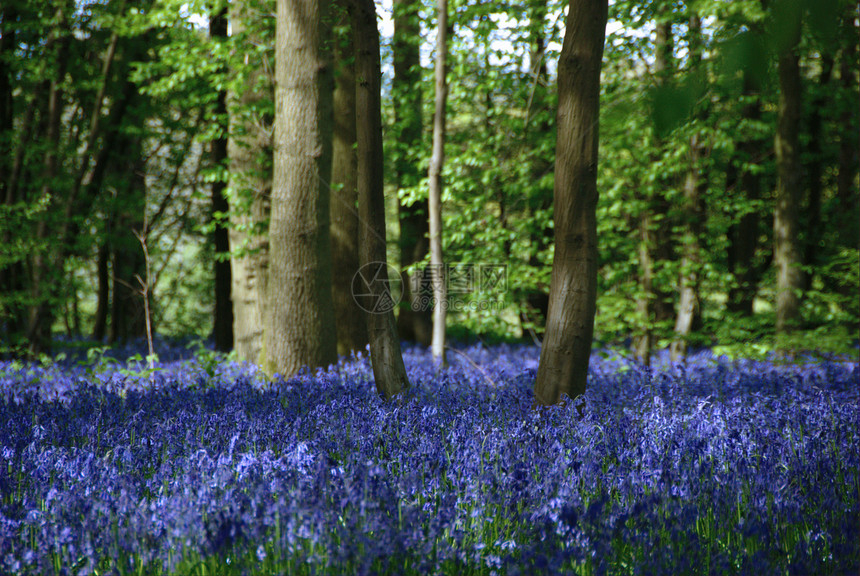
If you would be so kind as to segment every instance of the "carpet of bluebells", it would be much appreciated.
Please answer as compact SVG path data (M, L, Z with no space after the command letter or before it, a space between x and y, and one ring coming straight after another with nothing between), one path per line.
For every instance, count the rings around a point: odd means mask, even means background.
M593 355L587 393L582 401L541 411L530 409L539 352L534 346L461 347L450 356L450 367L438 370L425 350L409 347L403 352L414 391L400 404L383 404L376 394L368 358L358 355L322 372L269 382L249 366L165 348L153 370L138 360L29 364L0 361L0 574L536 574L858 574L860 568L860 371L856 361L780 364L715 358L702 351L684 364L643 368L611 352Z

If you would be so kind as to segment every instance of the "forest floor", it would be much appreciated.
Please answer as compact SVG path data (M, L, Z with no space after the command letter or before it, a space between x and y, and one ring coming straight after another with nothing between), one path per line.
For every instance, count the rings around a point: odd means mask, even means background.
M612 351L599 351L592 357L587 394L575 403L537 412L530 409L539 349L526 345L461 346L446 369L437 368L426 350L408 346L403 352L412 388L401 404L383 404L375 393L369 361L361 354L325 370L270 382L248 364L237 363L204 348L160 347L158 361L150 365L135 349L73 353L40 364L0 361L0 574L631 574L858 574L860 564L860 372L856 360L783 363L719 358L703 350L677 366L660 359L654 368L645 368Z

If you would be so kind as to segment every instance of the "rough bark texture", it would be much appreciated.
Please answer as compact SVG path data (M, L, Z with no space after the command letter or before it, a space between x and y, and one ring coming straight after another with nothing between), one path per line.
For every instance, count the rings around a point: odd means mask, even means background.
M370 305L362 306L367 310L366 317L372 367L377 390L381 397L387 400L399 395L409 388L395 323L387 273L386 236L383 188L383 163L381 101L381 74L379 38L376 22L376 12L373 0L353 0L356 59L356 129L358 162L357 181L360 220L359 237L361 271L368 280L364 285Z
M607 0L584 0L570 3L566 23L566 31L558 66L558 137L557 141L554 198L555 245L547 325L534 392L535 404L546 405L562 402L565 397L575 398L585 392L593 332L597 286L597 238L596 227L599 96L600 75L608 7Z
M368 343L367 332L363 311L357 304L352 293L352 281L359 268L359 258L357 190L356 126L354 60L354 46L352 36L352 28L346 6L342 6L343 2L337 2L339 27L344 33L333 40L333 59L336 69L333 101L334 117L333 140L331 220L332 264L333 280L332 291L336 320L338 354L347 355L354 351L364 351Z
M420 2L413 0L393 0L394 32L392 41L394 76L392 84L392 93L394 101L395 131L398 150L394 163L394 179L398 189L412 187L418 184L422 175L418 167L415 153L422 145L422 104L420 50ZM432 335L432 313L425 300L422 306L421 290L413 291L415 281L424 278L419 270L412 276L404 270L415 263L423 260L429 249L428 200L421 199L408 206L402 201L398 202L400 231L399 244L401 268L403 272L403 291L397 322L399 337L430 346Z
M215 287L214 324L213 328L215 348L221 351L230 351L233 346L233 314L231 300L231 276L230 261L216 256L226 257L229 252L229 230L220 222L213 232L216 257L214 265ZM213 219L217 213L226 216L230 210L226 192L226 182L219 178L212 185L212 206ZM226 133L211 142L210 157L212 165L218 167L223 166L228 157L228 141ZM227 16L226 10L210 20L210 36L223 40L227 39ZM227 95L224 90L218 93L214 111L223 121L227 113Z
M233 307L234 349L240 359L258 363L261 359L266 303L269 250L269 241L266 232L270 213L271 178L266 159L271 157L271 141L268 122L253 111L264 99L272 96L272 87L267 81L260 64L253 57L251 50L253 39L247 41L249 47L244 59L245 82L240 92L227 94L230 113L230 135L228 143L230 170L229 190L230 204L231 296ZM233 36L247 33L246 20L251 17L245 2L233 2L231 6L230 18Z
M801 82L798 57L795 52L797 38L779 54L778 69L780 91L775 146L778 179L774 217L774 262L777 270L776 325L777 334L790 332L799 315L799 293L803 285L803 275L800 268L801 258L799 237L798 212L802 189L799 137L801 106Z
M270 256L263 367L270 374L293 375L305 366L312 368L328 366L336 361L336 338L331 291L331 271L329 225L330 140L326 145L326 131L330 128L331 100L328 66L322 46L323 32L322 16L326 13L324 0L277 0L274 174L270 222Z
M442 245L442 181L441 174L444 164L444 150L446 123L447 86L446 79L447 53L447 0L437 0L437 40L435 66L435 109L433 129L433 143L428 175L429 185L429 223L430 259L434 298L433 325L431 348L433 357L444 364L446 360L445 351L447 305L447 294Z

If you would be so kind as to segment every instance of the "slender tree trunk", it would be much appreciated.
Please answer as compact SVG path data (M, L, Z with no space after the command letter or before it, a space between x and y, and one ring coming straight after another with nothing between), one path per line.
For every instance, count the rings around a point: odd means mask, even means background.
M3 36L0 40L0 202L10 207L20 199L15 191L12 176L15 162L14 137L15 99L12 81L13 75L7 64L16 46L16 31L13 25L5 25L15 21L17 16L13 7L5 6L0 9L0 17L4 24ZM21 262L17 260L0 265L0 297L3 301L3 309L0 313L0 340L6 345L13 345L20 338L23 321L21 307L19 302L24 270ZM5 231L0 240L4 245L11 246L13 241L10 229ZM21 135L28 133L30 121L26 121ZM24 117L32 118L32 106ZM0 349L0 359L3 353Z
M860 194L858 196L857 175L860 158L858 151L858 120L859 115L857 70L858 66L857 42L858 32L855 22L855 11L853 7L843 21L843 25L847 30L846 36L850 39L842 50L840 65L840 81L842 90L849 95L850 106L843 111L841 121L837 183L837 195L840 216L837 220L839 231L840 243L845 246L860 248Z
M556 160L554 198L555 244L548 319L534 391L534 404L547 405L564 401L565 396L573 399L585 392L594 325L597 285L597 228L596 224L599 103L599 86L608 7L608 0L570 0L566 22L566 31L558 65L558 99Z
M46 51L50 55L55 44L56 69L50 82L45 140L47 147L43 162L41 195L50 205L54 205L54 197L57 193L58 155L61 119L64 108L63 82L69 57L68 42L68 33L65 29L65 23L68 16L70 7L64 3L57 8L56 27L50 34ZM31 296L33 304L30 311L27 337L29 354L36 356L51 349L51 333L54 317L52 296L56 270L52 267L54 257L40 249L33 256L31 270ZM41 217L36 228L36 238L45 243L54 232L48 220L50 216L46 214ZM57 251L64 248L54 246Z
M107 244L107 238L105 238L98 248L97 261L97 281L98 285L97 298L97 305L94 323L92 338L97 341L101 342L105 338L107 326L108 311L110 302L109 265L108 261L109 255L109 250ZM111 233L106 230L106 237Z
M676 337L670 348L671 361L676 362L686 355L687 344L700 303L699 296L699 270L701 263L699 240L701 233L700 223L702 219L701 200L702 176L700 172L701 146L697 135L691 138L690 147L690 164L684 186L683 212L685 229L685 235L683 242L678 310L674 329Z
M826 104L826 95L828 91L834 64L833 54L823 54L821 61L822 68L819 77L818 96L814 99L808 124L809 136L808 152L810 157L808 168L808 192L805 213L805 243L803 247L803 261L804 267L802 283L804 292L810 290L818 263L819 246L823 236L821 212L822 206L824 159L822 155L822 112Z
M352 288L353 279L359 269L359 226L357 200L356 115L355 102L356 94L354 70L355 64L352 28L346 4L340 1L335 4L338 10L338 28L344 32L333 40L333 60L336 65L334 94L333 98L334 120L332 175L331 230L333 279L332 292L336 319L338 354L347 355L353 351L364 351L368 343L367 332L364 314L353 297Z
M446 77L447 55L447 0L437 0L438 11L436 56L435 63L435 109L433 131L433 146L428 175L429 185L429 221L430 259L434 301L432 342L431 349L433 357L444 365L446 361L445 349L446 331L447 299L446 278L442 246L442 179L441 175L444 164L444 145L445 141L447 89Z
M636 299L636 306L638 315L643 324L634 340L634 352L642 363L649 365L655 338L654 330L671 316L670 293L655 281L655 270L664 262L671 259L671 227L668 220L668 206L664 190L647 191L644 206L639 218L639 293ZM673 47L671 22L657 22L655 44L655 81L658 86L665 84L670 74L670 64ZM655 136L654 147L657 155L663 154L664 143L659 136Z
M329 229L329 189L331 170L331 105L330 66L324 50L324 20L328 3L324 0L278 0L277 5L274 175L269 233L271 241L265 333L265 360L262 365L269 374L279 373L287 378L306 366L312 368L328 366L336 361L336 337L331 288L332 277Z
M636 300L637 317L642 324L639 328L637 336L633 339L633 346L635 355L644 365L649 366L653 344L653 331L652 301L654 297L653 280L653 261L651 249L653 243L651 235L652 219L646 208L644 212L639 216L638 271L639 290Z
M229 231L226 223L229 212L229 204L226 192L226 183L220 175L212 184L212 216L216 223L213 235L215 253L214 272L215 301L213 330L216 350L227 352L233 348L233 313L231 299L231 265L228 257L230 249L229 242ZM222 132L210 145L210 160L213 167L219 168L224 167L228 157L228 138L226 132ZM210 36L218 41L226 41L228 28L227 23L227 13L226 8L210 19ZM220 91L217 96L215 110L218 121L227 125L227 91Z
M778 119L775 145L778 180L774 216L774 260L777 270L776 329L778 335L791 331L799 316L799 294L803 286L803 275L799 266L801 262L798 216L802 188L799 137L801 106L801 82L799 66L799 58L795 52L799 38L799 26L794 40L779 54L778 69L780 92L778 110Z
M270 213L272 144L269 130L271 126L256 110L264 107L264 100L273 97L273 90L251 48L257 41L252 37L246 42L247 50L241 60L246 71L246 80L239 93L228 93L230 132L228 151L230 167L229 196L231 204L229 208L231 225L229 231L231 258L231 297L233 304L233 319L234 349L240 359L259 363L262 355L266 305L269 252L268 226ZM230 15L232 34L238 37L249 32L247 22L252 18L245 2L231 2Z
M418 185L422 176L418 166L418 159L415 153L422 145L422 105L420 46L421 39L420 18L421 3L416 0L393 0L394 34L392 42L394 74L392 86L392 94L394 102L396 152L394 162L394 179L398 189L409 188ZM428 232L428 200L421 198L410 205L402 200L398 202L400 233L399 241L400 263L403 274L403 292L397 321L399 336L404 339L430 346L432 336L432 311L422 296L424 272L418 270L412 276L405 270L413 264L423 261L429 249Z
M761 217L757 210L751 209L743 212L735 223L730 226L728 233L729 246L727 252L729 270L734 277L734 284L730 287L727 300L727 310L750 318L753 314L753 306L762 269L754 264L758 246ZM745 205L758 201L761 197L761 178L753 167L760 165L767 152L762 149L767 145L759 139L751 136L742 140L737 146L738 157L733 161L744 165L739 169L733 166L731 176L727 173L727 188L738 186L737 195ZM741 116L747 125L754 125L760 121L762 116L761 99L748 73L744 73L744 97L746 101L741 110Z
M362 278L366 280L362 285L364 297L362 305L365 310L372 366L377 390L382 398L388 400L406 391L409 386L396 329L388 278L386 248L385 205L383 191L383 159L381 105L381 70L379 42L375 6L372 0L353 0L354 17L353 24L356 58L356 96L357 182L359 201L359 240Z
M699 271L701 264L699 240L702 220L701 197L704 176L701 169L701 158L702 152L699 134L695 133L690 140L689 164L684 184L683 215L684 234L681 266L679 298L674 331L676 336L670 347L671 361L676 362L686 355L688 342L700 304L699 293ZM698 15L693 14L690 18L688 29L691 66L693 73L697 72L701 62L702 39L701 34L701 22Z

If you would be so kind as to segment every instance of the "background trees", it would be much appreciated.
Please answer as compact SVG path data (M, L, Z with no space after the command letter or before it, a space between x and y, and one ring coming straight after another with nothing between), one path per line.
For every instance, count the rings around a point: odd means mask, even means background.
M234 347L238 356L258 362L262 350L271 240L269 233L276 27L274 1L249 0L200 4L174 0L59 3L15 0L0 6L0 338L5 355L46 352L54 338L84 334L112 341L144 335L139 277L144 271L142 251L134 232L145 233L153 277L150 295L154 327L161 335L214 334L216 230L229 230ZM845 348L858 334L858 286L858 17L856 4L836 0L815 6L804 0L679 3L618 1L610 5L601 86L596 339L625 345L647 333L654 350L706 344L748 353L774 345L777 326L793 326L782 345ZM453 272L472 270L473 284L449 291L448 328L453 337L541 338L555 244L552 202L558 64L565 16L561 1L450 4L449 88L442 243ZM393 29L382 26L384 186L388 259L420 276L427 263L427 174L431 156L432 50L436 20L433 5L397 1L393 8ZM407 293L397 310L401 337L428 343L427 316L409 314L417 294ZM482 266L505 264L505 284L483 282ZM643 290L640 246L650 248L651 287ZM224 9L231 28L223 34ZM340 351L364 347L359 340ZM637 300L650 310L636 313Z

